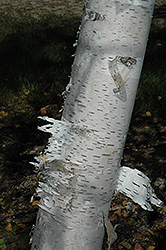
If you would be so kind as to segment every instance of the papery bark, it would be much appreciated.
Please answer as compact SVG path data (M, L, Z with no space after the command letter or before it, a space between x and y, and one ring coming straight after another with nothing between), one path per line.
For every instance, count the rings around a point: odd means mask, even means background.
M49 120L51 124L40 129L52 133L46 153L46 163L41 171L45 177L43 182L39 183L38 193L41 197L40 205L31 249L50 250L56 249L61 250L101 250L104 233L104 216L108 215L111 201L116 185L119 173L121 160L131 117L145 52L154 5L154 1L128 0L113 1L109 0L90 0L85 2L85 6L77 48L66 99L61 121Z

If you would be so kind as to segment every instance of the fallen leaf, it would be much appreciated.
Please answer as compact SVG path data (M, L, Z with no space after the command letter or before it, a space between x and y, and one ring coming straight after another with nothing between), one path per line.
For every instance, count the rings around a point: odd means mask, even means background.
M155 233L151 232L153 231L148 230L143 230L142 233L142 235L147 236L149 236Z
M163 211L166 212L166 206L163 206Z
M127 219L123 219L125 218L119 220L121 221L126 225L130 225L135 226L135 222L131 220Z
M15 124L15 128L19 128L21 126L19 124Z
M142 234L138 233L135 233L134 236L134 238L138 240L142 240L143 238Z
M151 117L152 115L150 111L147 111L146 114L147 117Z
M119 244L125 247L127 249L131 249L132 246L127 242L125 241L123 241Z
M143 250L142 246L140 244L136 243L134 247L134 250Z
M148 126L144 126L145 129L150 129L150 127Z
M9 222L7 226L4 228L8 231L12 231L12 224Z
M126 211L124 214L123 212L123 217L128 217L129 215L128 211L127 213Z
M40 109L41 115L43 115L47 114L49 106L49 105L46 106Z
M151 235L154 235L154 232L151 230L149 231Z
M1 106L0 109L1 110L7 109L4 107L6 106Z
M146 249L149 250L154 250L155 248L155 246L150 246Z
M10 207L7 212L9 214L13 214L14 212Z
M126 201L123 201L122 204L124 206L128 204L130 202Z
M0 205L3 206L5 205L5 202L3 198L0 198Z
M4 211L1 215L0 213L0 216L5 216L6 214Z
M0 114L5 117L6 115L7 117L8 113L4 111L0 111Z
M37 184L35 182L31 182L30 185L35 186Z
M160 132L165 132L166 130L166 126L160 126Z
M19 223L16 225L21 228L20 229L22 232L27 230L27 228L25 224Z

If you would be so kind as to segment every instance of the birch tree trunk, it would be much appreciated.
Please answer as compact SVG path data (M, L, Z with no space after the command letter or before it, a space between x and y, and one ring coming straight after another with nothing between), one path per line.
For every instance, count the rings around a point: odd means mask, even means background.
M46 153L46 161L43 168L39 170L44 174L44 181L39 183L37 191L41 198L31 249L50 250L101 250L104 236L104 219L108 214L113 193L115 189L119 173L123 150L129 126L142 66L154 7L154 0L86 0L75 59L73 64L70 82L67 88L67 96L61 121L46 118L51 123L40 129L52 133Z

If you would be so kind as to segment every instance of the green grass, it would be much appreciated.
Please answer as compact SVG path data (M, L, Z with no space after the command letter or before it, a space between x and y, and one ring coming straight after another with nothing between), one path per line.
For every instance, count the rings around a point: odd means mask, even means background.
M75 50L72 45L74 43L80 20L80 17L74 16L60 16L52 14L41 16L36 19L31 16L25 16L21 13L16 15L12 13L2 13L0 25L0 93L1 97L0 102L0 125L5 127L20 126L32 123L37 121L37 117L41 108L47 105L57 105L57 111L61 106L63 101L60 94L64 89L69 80L68 76L70 75L71 67L73 60L71 56ZM166 76L165 72L166 64L166 29L152 26L139 87L134 112L136 114L150 111L153 115L165 119L166 89Z
M145 57L139 86L137 94L136 102L134 110L135 114L141 113L145 114L147 110L150 111L152 115L158 118L165 119L166 117L165 106L166 108L166 70L165 72L166 66L166 27L157 27L152 25Z
M0 26L1 30L0 49L0 92L1 98L0 103L1 111L0 115L1 121L1 125L8 126L12 126L13 122L18 125L20 123L26 123L32 119L32 117L36 118L39 113L40 108L50 104L56 104L60 107L62 103L62 99L60 94L64 89L69 80L71 66L73 59L71 56L75 50L72 45L74 43L77 30L79 24L80 18L75 16L68 17L52 15L51 14L47 16L42 16L38 19L30 18L32 19L19 18L19 20L10 20L11 16L7 21L2 22ZM29 110L28 112L27 106L29 106Z

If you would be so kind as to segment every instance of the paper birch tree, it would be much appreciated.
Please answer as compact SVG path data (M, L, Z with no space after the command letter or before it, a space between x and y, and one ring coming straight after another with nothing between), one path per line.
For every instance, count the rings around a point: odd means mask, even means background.
M50 250L102 250L102 245L105 225L108 229L107 219L112 197L117 184L122 156L130 121L142 67L154 6L154 0L86 0L75 58L72 68L71 78L66 90L67 94L61 121L45 118L50 123L39 129L52 133L45 153L46 161L40 164L39 170L43 175L43 182L40 182L37 191L41 198L31 249Z

